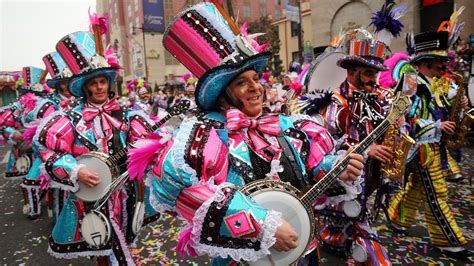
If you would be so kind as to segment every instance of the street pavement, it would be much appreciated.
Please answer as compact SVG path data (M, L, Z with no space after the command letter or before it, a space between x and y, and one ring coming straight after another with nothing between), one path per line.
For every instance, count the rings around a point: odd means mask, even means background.
M47 217L44 205L42 215L34 221L28 220L22 213L21 193L19 185L21 181L10 181L0 178L0 265L94 265L95 261L87 258L64 260L55 259L47 253L48 239L51 230L54 224L53 220ZM203 256L196 258L181 258L174 249L183 223L166 214L160 221L143 229L132 249L133 257L138 265L209 265L209 260L207 256ZM423 223L424 217L420 214L415 225L410 229L408 237L397 235L387 228L383 214L374 226L381 238L383 245L388 249L393 265L464 265L468 263L447 257L431 247L427 231ZM474 191L466 179L462 184L450 184L450 203L459 225L464 234L469 241L469 246L472 250L472 241L474 237ZM464 176L474 176L474 149L464 149L463 159L461 165ZM341 259L320 249L321 265L354 265L353 261ZM10 147L1 145L0 150L0 160ZM4 163L0 165L0 173L4 173L5 165Z

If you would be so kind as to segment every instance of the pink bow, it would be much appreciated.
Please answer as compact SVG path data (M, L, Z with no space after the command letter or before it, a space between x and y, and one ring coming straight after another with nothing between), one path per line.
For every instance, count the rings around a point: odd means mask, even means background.
M277 136L281 131L279 116L275 114L273 115L269 115L255 119L250 119L243 113L237 109L229 109L226 114L227 122L227 128L231 131L238 131L244 128L248 128L248 134L251 140L251 144L256 151L260 151L272 145L261 136L258 132L264 133L273 136Z
M111 125L116 128L121 128L122 122L118 120L111 116L112 111L120 110L120 107L116 99L112 99L101 107L99 108L89 107L85 107L82 112L85 121L88 122L92 121L95 117L99 115L101 119L102 123L102 130L105 131L111 129Z

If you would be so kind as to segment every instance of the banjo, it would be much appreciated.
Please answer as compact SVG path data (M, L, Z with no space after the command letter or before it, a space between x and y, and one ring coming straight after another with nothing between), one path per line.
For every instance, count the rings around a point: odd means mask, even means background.
M102 181L96 186L91 188L79 182L79 190L74 194L79 198L88 202L96 202L93 209L83 216L81 221L80 232L83 239L91 248L99 249L107 245L112 235L110 223L108 219L99 209L106 203L108 198L128 179L128 172L122 174L113 180L112 176L117 172L117 166L119 161L126 155L129 145L125 148L110 156L104 153L94 151L80 156L76 158L78 163L86 165L87 168L98 173ZM136 236L141 229L145 212L145 205L143 201L145 194L145 189L142 183L138 188L138 200L135 204L131 230ZM152 128L152 132L157 129L172 117L183 113L190 107L190 102L186 100L179 104L171 107L169 114L156 123Z
M340 175L344 171L350 160L349 156L352 152L361 154L380 137L381 137L391 124L393 124L408 108L411 104L408 98L398 93L392 104L391 110L386 119L372 132L339 162L327 174L308 190L303 193L294 187L286 183L267 179L259 180L250 183L240 189L240 191L249 196L255 201L265 207L282 213L282 217L293 227L298 234L300 239L298 247L292 250L285 252L279 252L272 248L269 250L272 253L255 262L249 262L249 265L289 265L295 263L300 257L304 256L308 246L312 240L315 223L312 209L312 205L316 198L326 190Z

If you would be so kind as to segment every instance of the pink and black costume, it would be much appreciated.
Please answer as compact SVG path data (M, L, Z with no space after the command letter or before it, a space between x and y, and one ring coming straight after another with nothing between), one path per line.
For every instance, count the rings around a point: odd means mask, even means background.
M151 189L150 203L158 211L169 211L188 222L188 226L181 232L177 250L191 254L207 254L213 257L213 265L225 265L241 261L254 261L266 255L276 241L274 235L281 222L280 213L262 207L237 190L250 181L267 178L281 179L301 188L314 182L333 166L338 155L332 153L335 145L327 130L306 116L287 117L275 114L263 115L256 119L250 119L238 109L231 108L224 113L217 111L218 106L217 99L230 82L242 73L250 69L260 72L270 57L270 53L259 52L249 45L246 51L235 42L248 41L234 34L214 5L209 3L201 3L184 10L168 28L164 37L164 46L199 79L196 91L196 104L207 113L201 120L193 119L185 120L171 137L165 133L146 140L140 147L129 151L129 171L132 177L140 177L145 173L143 163L147 163L150 170L146 175L146 183Z
M81 221L84 216L93 206L95 202L86 202L77 198L74 194L79 188L77 177L79 170L86 165L78 164L75 158L91 151L97 151L110 155L125 147L129 143L147 135L151 130L153 123L145 114L139 111L131 111L126 108L121 108L116 99L112 98L102 105L92 104L86 100L84 85L87 81L95 77L105 76L112 85L118 72L118 67L109 64L105 57L96 54L94 36L88 32L76 32L66 36L59 41L56 47L59 53L74 74L69 81L69 89L74 96L78 98L83 97L74 108L64 111L58 111L49 116L38 129L35 139L39 146L45 170L49 177L51 187L57 187L70 192L62 210L52 231L49 244L49 253L58 258L72 258L80 256L109 256L110 263L117 264L134 264L128 246L135 237L131 229L131 220L137 200L137 182L127 182L124 187L115 192L111 196L100 210L107 218L112 226L111 239L105 246L97 249L90 247L81 236L80 227ZM148 216L149 221L156 220L157 216Z

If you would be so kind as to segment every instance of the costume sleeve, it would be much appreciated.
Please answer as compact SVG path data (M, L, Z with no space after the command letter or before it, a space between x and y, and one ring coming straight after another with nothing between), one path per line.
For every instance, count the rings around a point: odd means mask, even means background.
M440 141L442 134L440 127L440 120L435 120L432 115L427 114L428 110L426 99L416 96L413 99L413 103L408 115L408 119L412 133L411 135L415 140L417 144L436 143Z
M79 187L77 181L77 174L79 170L84 165L78 164L72 153L75 137L75 132L72 123L63 111L58 111L53 113L42 121L35 135L34 140L39 148L40 156L44 164L45 171L51 178L51 185L69 191L76 192Z
M182 123L172 139L165 143L156 152L156 157L153 161L147 182L151 192L150 203L158 211L172 211L190 224L181 233L178 251L191 253L206 253L213 257L229 257L236 261L254 261L268 253L270 248L275 242L274 234L281 221L280 214L263 208L237 190L233 184L226 182L229 167L228 150L224 142L220 138L216 129L212 125L194 120L189 120Z
M1 140L5 143L15 144L15 141L12 140L12 137L15 132L19 132L17 129L19 128L20 124L16 122L16 120L13 112L11 106L7 106L0 108L0 134Z
M336 152L334 149L335 145L333 139L325 128L315 122L308 120L300 120L295 123L295 127L304 132L310 140L310 153L306 163L306 167L312 178L311 183L315 183L325 176L347 152L342 150ZM359 177L355 182L345 182L339 179L330 187L326 190L322 196L317 199L316 205L336 204L344 200L356 198L361 191L360 184L363 180Z
M338 94L334 94L331 101L329 105L324 108L322 112L322 116L325 121L327 129L331 135L335 137L344 135L348 121L347 120L349 116L347 102L342 96Z
M129 128L129 132L128 136L129 140L128 139L129 143L133 143L138 139L140 139L146 137L152 130L154 123L149 116L142 111L140 110L133 110L135 111L130 111L128 114Z

